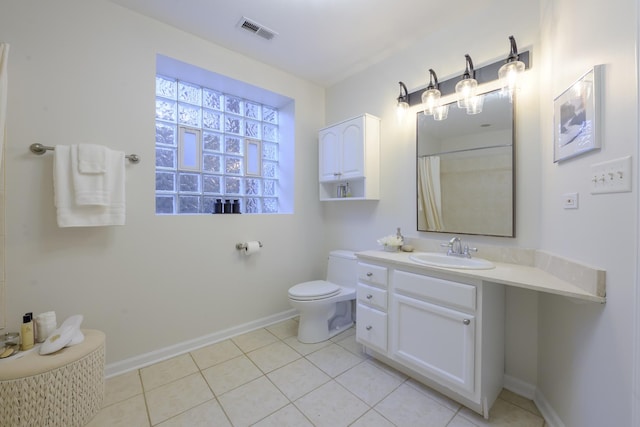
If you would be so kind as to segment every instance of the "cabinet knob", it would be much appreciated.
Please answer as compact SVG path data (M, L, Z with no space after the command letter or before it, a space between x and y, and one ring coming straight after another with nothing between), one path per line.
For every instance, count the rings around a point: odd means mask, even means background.
M464 319L463 322L464 325L469 325L470 323L470 319Z
M366 275L368 277L370 277L374 274L371 272L367 272Z
M372 329L372 326L370 325L369 325L364 328L369 331L370 330Z
M366 297L366 299L370 300L371 299L374 297L370 294L367 294Z

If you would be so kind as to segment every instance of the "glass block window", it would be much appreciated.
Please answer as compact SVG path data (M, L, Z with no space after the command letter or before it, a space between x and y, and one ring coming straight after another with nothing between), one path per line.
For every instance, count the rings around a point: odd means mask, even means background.
M279 213L278 193L279 157L279 112L277 108L212 88L202 87L194 83L156 74L156 214L172 215L179 214L212 214L216 199L239 201L242 213Z

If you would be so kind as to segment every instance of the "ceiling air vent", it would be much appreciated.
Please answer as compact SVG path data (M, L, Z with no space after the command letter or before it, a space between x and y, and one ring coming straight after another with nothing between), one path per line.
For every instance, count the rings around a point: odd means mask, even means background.
M245 17L243 17L240 21L238 25L239 27L248 31L265 39L270 40L274 38L278 34L274 31L269 29L264 26L253 21Z

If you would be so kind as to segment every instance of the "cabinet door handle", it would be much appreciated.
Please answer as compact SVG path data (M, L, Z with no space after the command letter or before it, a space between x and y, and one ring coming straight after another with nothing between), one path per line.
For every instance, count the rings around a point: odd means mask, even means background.
M370 300L371 299L374 297L370 294L367 294L366 297L366 299Z
M369 325L364 328L369 331L370 330L372 329L372 326L370 325Z
M464 325L469 325L470 323L470 319L464 319L463 322Z
M373 273L372 272L368 272L367 271L366 276L369 277L373 276Z

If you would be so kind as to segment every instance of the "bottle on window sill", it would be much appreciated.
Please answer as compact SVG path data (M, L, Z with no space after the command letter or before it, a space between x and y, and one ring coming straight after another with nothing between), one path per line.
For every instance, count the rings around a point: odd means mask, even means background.
M216 214L220 214L223 213L223 206L222 199L216 199L215 203L214 204L214 209L212 213Z

